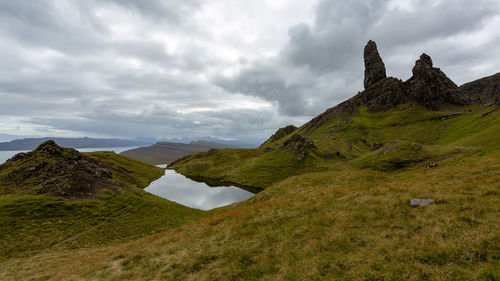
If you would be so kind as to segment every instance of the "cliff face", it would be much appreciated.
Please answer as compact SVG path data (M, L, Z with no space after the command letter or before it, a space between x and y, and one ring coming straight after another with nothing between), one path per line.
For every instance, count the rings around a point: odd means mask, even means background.
M494 75L476 80L465 84L459 87L462 92L467 95L471 97L474 101L484 103L494 102L496 105L500 105L500 73L493 74Z

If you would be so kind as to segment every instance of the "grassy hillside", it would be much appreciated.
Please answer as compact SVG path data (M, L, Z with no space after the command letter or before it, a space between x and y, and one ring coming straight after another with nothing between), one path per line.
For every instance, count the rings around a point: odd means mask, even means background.
M0 263L0 280L40 279L61 280L500 280L500 237L498 209L500 205L500 152L497 146L486 146L442 160L437 168L427 169L419 165L386 173L370 169L332 170L305 174L289 178L271 186L247 201L219 209L207 217L174 229L116 246L38 254L33 256L10 259ZM408 201L413 198L432 198L435 203L425 207L410 208Z
M186 175L210 177L257 187L265 188L288 177L312 171L341 170L356 168L369 168L390 170L440 161L449 157L483 148L496 149L500 148L500 110L498 106L485 107L480 105L462 106L448 105L446 109L436 111L428 109L418 104L413 103L398 106L390 110L379 112L369 112L365 106L358 106L354 112L335 115L319 124L307 123L292 133L272 142L268 141L260 149L212 150L206 153L198 153L174 162L171 167ZM313 144L305 148L308 153L302 158L304 143L296 142L283 145L295 135L302 135Z
M267 188L249 200L207 212L195 211L147 194L139 189L160 174L161 170L115 154L102 152L87 155L100 161L122 167L125 174L113 174L113 179L129 187L118 193L106 188L95 198L71 200L48 196L11 194L1 197L1 249L0 280L402 280L500 280L500 220L498 214L500 203L500 109L493 106L450 106L439 111L432 111L415 104L406 104L384 112L371 112L361 105L353 112L303 126L290 134L267 144L259 149L215 149L183 158L172 165L183 173ZM436 201L427 207L409 207L411 198L428 198Z
M93 158L112 172L111 181L113 188L104 187L91 196L64 198L66 193L38 187L39 179L47 177L52 170L59 169L64 157L75 157L68 148L54 158L44 153L35 152L21 161L10 161L0 167L0 184L2 192L0 199L0 261L8 258L32 255L33 253L85 247L93 247L118 243L181 225L189 220L199 218L202 212L188 208L150 194L141 189L165 173L162 169L109 152L84 153L81 159L90 164ZM18 183L17 190L4 177L16 169L24 172L15 174L26 181ZM33 167L42 162L50 163L42 166L50 168L34 171ZM58 179L58 186L65 187L66 177ZM72 167L79 174L77 178L85 178L82 171ZM99 183L106 186L108 180ZM33 175L27 174L29 170Z
M213 148L234 148L234 146L204 141L194 141L188 144L165 142L160 142L153 145L129 150L122 152L121 155L153 165L164 164L168 164L180 158L193 153L207 151Z

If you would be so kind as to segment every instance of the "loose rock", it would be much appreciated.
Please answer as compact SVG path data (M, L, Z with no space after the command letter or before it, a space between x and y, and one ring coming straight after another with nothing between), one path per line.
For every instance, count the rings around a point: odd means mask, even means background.
M426 167L427 169L434 168L438 166L438 163L429 163Z
M410 207L426 206L435 202L434 201L433 199L411 199L410 202Z

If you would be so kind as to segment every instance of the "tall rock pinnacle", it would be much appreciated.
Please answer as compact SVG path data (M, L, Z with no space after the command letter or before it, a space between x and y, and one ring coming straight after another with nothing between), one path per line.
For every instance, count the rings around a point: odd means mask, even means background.
M364 49L364 55L365 73L364 84L365 90L373 84L381 80L386 78L386 71L385 66L378 52L377 47L375 42L370 39Z

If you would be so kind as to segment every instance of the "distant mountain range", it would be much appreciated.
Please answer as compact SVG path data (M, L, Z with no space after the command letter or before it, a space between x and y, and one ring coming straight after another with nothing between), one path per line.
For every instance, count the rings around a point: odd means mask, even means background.
M262 142L262 140L256 139L245 139L244 141L238 140L225 140L208 136L203 137L190 137L168 138L146 137L137 137L132 140L136 140L134 141L144 142L152 144L160 142L181 143L188 144L188 143L201 141L205 142L209 142L228 145L243 148L255 148L259 146Z
M144 142L132 140L114 139L109 139L87 138L88 137L80 138L55 138L46 137L42 138L29 138L19 139L13 140L9 142L4 142L0 143L0 151L8 151L29 150L33 150L39 145L49 140L52 140L62 147L77 148L97 148L118 147L122 147L141 146L151 144L150 142Z
M125 151L119 154L121 155L147 163L155 165L162 164L169 164L178 159L196 152L205 152L213 148L219 149L228 148L237 148L237 146L219 143L204 141L193 141L187 144L183 143L165 142L159 142L153 145L145 147L142 147Z

